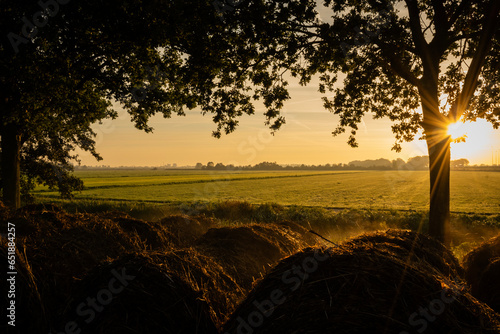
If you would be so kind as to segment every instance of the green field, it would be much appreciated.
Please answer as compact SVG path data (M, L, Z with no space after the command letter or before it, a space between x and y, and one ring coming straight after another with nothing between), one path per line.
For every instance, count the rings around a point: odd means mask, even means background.
M109 200L161 203L209 202L230 200L243 201L256 204L263 203L274 203L285 205L313 206L340 209L348 208L361 209L428 210L429 200L429 186L428 171L350 171L328 172L302 171L265 171L261 172L178 170L88 170L75 172L76 176L83 179L86 189L74 195L76 199ZM451 183L451 212L490 214L500 214L500 172L453 171ZM35 196L41 199L56 198L58 194L43 187L38 187L35 192Z

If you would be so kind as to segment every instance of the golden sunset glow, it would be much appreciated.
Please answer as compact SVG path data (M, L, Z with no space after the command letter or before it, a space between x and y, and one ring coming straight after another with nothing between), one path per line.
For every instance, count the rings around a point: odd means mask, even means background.
M462 122L458 121L460 122L453 123L448 126L448 135L450 135L452 140L457 140L463 138L463 139L467 138L467 134L469 130L468 127L469 127L471 123L466 123Z
M491 124L485 120L479 119L474 122L459 122L451 124L448 129L448 133L455 142L451 145L452 158L464 157L472 158L477 155L481 148L489 148L495 141L495 135L494 130Z

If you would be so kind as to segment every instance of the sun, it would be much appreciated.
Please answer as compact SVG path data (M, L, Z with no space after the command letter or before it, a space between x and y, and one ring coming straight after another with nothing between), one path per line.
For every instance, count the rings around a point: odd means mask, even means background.
M461 121L448 125L448 133L453 141L451 148L452 159L464 158L473 159L480 153L484 154L484 149L489 150L494 140L494 130L491 124L483 119L479 119L474 122L469 121L465 122Z
M469 131L470 126L470 122L466 123L459 121L457 122L449 124L447 132L448 134L454 142L461 141L466 141L467 135Z

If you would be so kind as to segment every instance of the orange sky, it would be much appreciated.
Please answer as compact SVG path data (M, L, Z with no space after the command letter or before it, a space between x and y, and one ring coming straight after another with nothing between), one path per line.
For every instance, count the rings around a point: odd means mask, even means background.
M395 140L390 128L390 120L374 120L367 114L358 132L359 148L351 148L346 143L348 135L334 137L330 134L335 128L339 118L325 110L322 105L321 94L317 92L317 85L312 84L306 87L291 84L290 91L292 98L285 106L283 113L288 121L273 137L264 124L263 108L258 109L255 115L242 117L238 128L235 133L216 139L210 136L215 127L209 115L203 116L196 110L188 111L186 117L175 116L168 120L159 116L152 119L150 123L155 129L154 133L147 134L134 128L125 112L120 113L119 119L94 126L97 135L97 149L105 160L98 162L88 154L81 153L82 165L136 166L159 166L167 164L194 165L198 162L205 164L209 161L240 165L251 165L266 161L288 164L302 163L307 164L345 163L353 160L376 159L381 158L406 160L410 157L427 154L425 143L421 141L404 144L401 154L390 150ZM469 130L467 143L452 144L452 159L467 158L473 164L492 164L492 151L500 150L500 130L492 130L490 123L482 122L477 127L463 126Z
M346 144L348 135L333 137L331 133L337 125L338 118L323 108L320 94L317 90L318 85L314 80L306 87L302 87L290 80L290 93L292 97L285 105L283 112L288 122L272 137L264 124L264 108L258 109L255 115L242 117L237 131L218 140L210 136L215 127L209 115L204 117L196 110L187 112L187 116L164 119L159 116L151 120L150 125L155 128L154 134L146 134L134 128L127 114L122 112L118 120L106 122L94 127L98 135L97 148L105 160L98 162L86 152L81 154L82 164L89 165L130 166L159 166L167 164L194 165L198 162L205 164L210 161L239 165L253 165L263 161L276 162L282 164L303 164L347 163L353 160L376 159L381 158L406 160L410 157L428 154L424 141L418 141L404 144L402 153L391 151L394 140L389 119L374 120L367 114L358 132L359 147L354 149ZM500 130L493 130L489 123L482 121L474 126L464 126L468 133L467 143L452 144L452 159L467 158L471 164L492 164L492 153L496 155L500 154ZM330 21L331 10L318 5L320 20Z

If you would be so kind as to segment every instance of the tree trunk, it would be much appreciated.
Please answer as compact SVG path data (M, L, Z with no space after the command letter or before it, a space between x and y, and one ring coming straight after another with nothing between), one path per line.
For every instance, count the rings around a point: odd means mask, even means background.
M422 124L424 129L428 148L429 157L430 189L429 235L443 243L449 246L450 239L450 138L447 133L449 121L445 116L440 113L439 106L437 78L438 68L436 61L436 66L434 70L428 72L433 74L425 76L424 85L420 91L424 119Z
M17 132L17 127L13 124L7 124L2 127L1 134L1 147L2 151L1 168L1 173L3 185L3 201L6 206L15 209L19 208L21 204L20 199L20 147L21 139Z
M450 138L446 134L441 133L441 135L437 134L428 136L427 141L429 156L430 184L430 200L429 223L429 234L446 245L450 244Z

